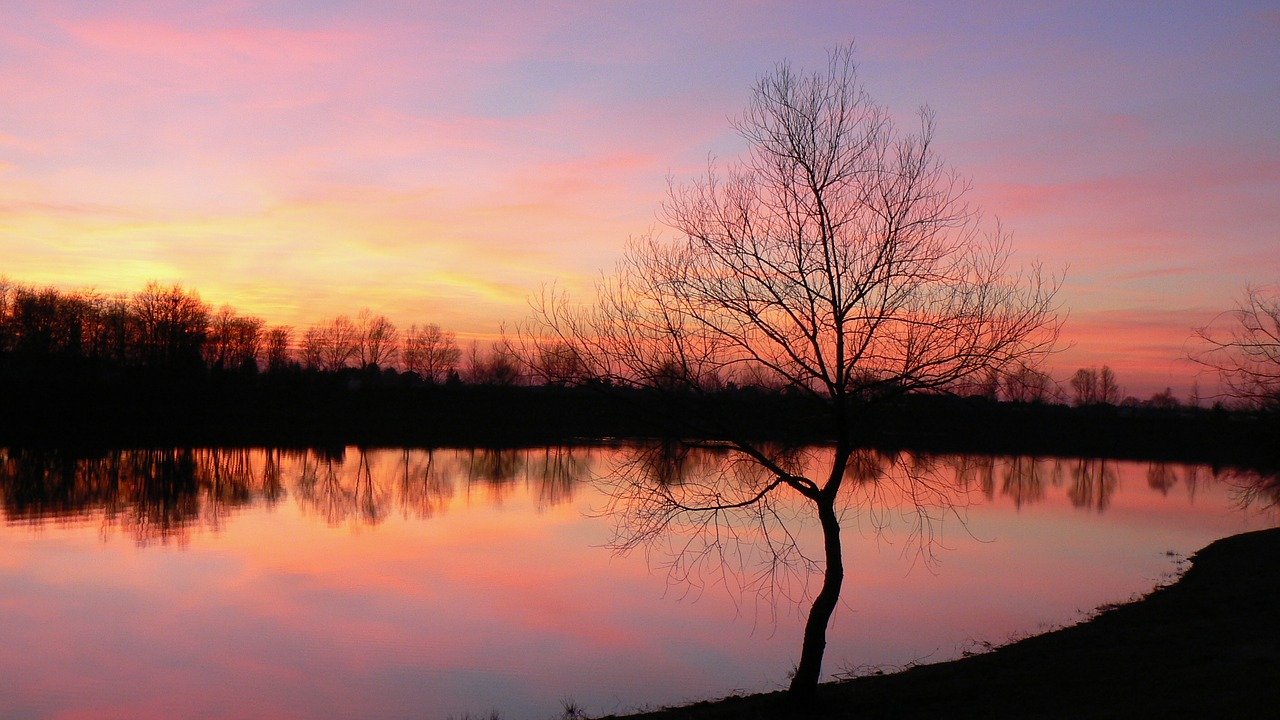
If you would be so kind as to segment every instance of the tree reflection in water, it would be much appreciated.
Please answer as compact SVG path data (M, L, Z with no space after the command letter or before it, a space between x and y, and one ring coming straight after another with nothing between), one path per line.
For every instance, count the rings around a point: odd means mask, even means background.
M1225 480L1232 487L1234 499L1238 507L1245 509L1253 509L1264 511L1280 509L1280 472L1266 473L1254 470L1231 472Z
M1003 494L1013 499L1015 506L1021 508L1024 504L1030 505L1043 499L1047 480L1053 484L1060 485L1060 466L1056 466L1051 470L1047 469L1049 464L1041 459L1026 457L1009 458L1006 468L1002 490Z
M565 448L445 450L431 449L368 450L357 448L299 450L234 448L230 449L127 449L88 455L53 449L0 449L0 494L6 522L39 526L49 522L76 524L99 521L104 537L120 530L142 545L156 542L185 544L192 527L218 533L241 508L256 505L272 506L291 495L299 507L330 525L377 526L397 510L403 517L427 519L445 511L458 492L454 483L465 482L468 494L483 492L488 502L500 502L521 480L531 485L542 508L573 501L573 487L589 473L588 451Z
M584 453L575 453L572 448L560 446L529 452L530 470L529 474L539 491L537 495L538 509L542 510L572 502L575 484L591 475L591 466Z
M1167 463L1151 463L1148 468L1147 475L1147 483L1150 488L1167 496L1172 488L1177 485L1179 480L1176 468Z
M1100 512L1106 511L1112 495L1119 485L1119 478L1116 461L1096 458L1079 458L1071 462L1070 479L1071 483L1067 494L1076 507L1090 507Z
M445 512L459 497L499 505L519 487L528 487L539 511L572 502L577 485L595 479L612 499L611 510L630 513L629 522L640 520L645 508L632 502L654 487L696 486L716 473L754 471L714 450L655 443L616 449L553 447L526 449L223 449L129 449L87 455L52 449L0 449L0 503L7 523L29 525L99 523L103 537L120 531L142 545L156 542L185 544L193 528L218 533L242 509L257 505L271 506L290 498L303 510L334 526L377 526L393 514L412 519L429 519ZM977 456L889 456L867 451L851 464L849 487L861 493L877 493L883 484L864 480L885 478L888 463L905 472L936 476L960 493L979 493L989 500L1006 498L1019 508L1042 502L1051 488L1065 493L1075 507L1103 513L1120 482L1119 463L1113 460ZM1277 473L1151 462L1146 471L1146 485L1165 496L1181 484L1193 501L1199 487L1210 481L1229 483L1239 506L1266 510L1280 507L1280 477ZM768 528L791 508L767 503L752 520L754 527L738 525L743 538L766 537ZM707 572L707 564L723 560L716 554L670 570L685 579ZM600 456L626 457L601 473ZM775 584L780 578L758 578L746 584ZM797 448L791 461L801 463L805 453ZM795 578L780 584L794 588Z
M400 483L398 489L401 500L400 509L404 517L430 518L445 509L454 496L454 486L452 480L455 469L442 457L444 453L429 449L424 451L412 452L406 448L402 452Z
M1017 509L1044 501L1051 488L1063 488L1074 506L1099 512L1105 511L1120 485L1120 461L1096 458L1056 459L1041 458L955 455L948 458L957 486L980 494L989 500L1006 497ZM1183 486L1189 500L1193 502L1202 486L1209 482L1223 482L1236 488L1240 507L1263 509L1275 506L1279 474L1272 472L1153 461L1146 466L1146 486L1166 497L1179 485Z

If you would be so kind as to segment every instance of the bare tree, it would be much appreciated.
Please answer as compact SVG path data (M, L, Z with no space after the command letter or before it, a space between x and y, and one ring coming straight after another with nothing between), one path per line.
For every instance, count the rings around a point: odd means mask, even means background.
M591 377L571 345L564 343L544 343L533 357L524 358L534 377L543 383L562 386L572 384Z
M6 316L2 318L10 350L33 356L47 356L52 355L77 356L82 354L85 328L90 325L93 306L83 295L63 293L52 287L41 288L17 286L10 291Z
M1072 377L1070 382L1073 392L1075 405L1083 406L1097 403L1097 373L1096 369L1079 368Z
M456 369L461 358L461 350L457 347L454 333L442 331L439 325L429 324L420 328L416 325L411 325L404 339L402 358L406 371L417 373L429 382L438 383L444 382L450 372Z
M357 318L358 334L358 357L361 367L381 367L389 365L394 361L398 346L399 332L393 323L383 315L374 315L369 309L363 309Z
M473 384L508 386L516 384L520 377L521 359L513 345L504 339L492 344L486 352L477 341L473 341L468 354L465 375L466 381Z
M203 348L205 364L214 369L222 369L230 364L229 360L234 339L234 324L236 317L235 309L230 304L224 304L217 313L210 317L207 340Z
M167 287L152 281L141 291L133 295L130 301L130 314L132 345L142 363L151 366L191 366L199 363L208 328L209 309L194 290L187 291L177 284Z
M823 534L822 581L809 612L800 660L789 690L799 704L812 700L820 677L827 630L844 578L840 533L845 481L853 473L862 407L910 392L944 392L990 370L1028 362L1051 349L1059 327L1054 302L1057 282L1043 277L1038 267L1016 272L1009 268L1010 238L998 225L988 232L964 198L967 183L935 155L933 112L922 108L916 130L903 133L860 86L850 46L832 52L825 72L803 74L784 62L757 81L749 107L733 126L749 144L748 154L722 174L713 161L704 177L690 185L673 184L660 216L677 236L669 242L651 234L631 242L613 274L599 282L594 303L580 306L553 288L534 301L534 319L520 331L524 358L565 345L599 388L643 388L657 394L696 396L729 383L755 382L808 397L820 406L834 444L819 467L798 463L785 451L739 438L709 415L670 414L697 437L721 437L724 451L757 469L721 473L695 483L649 483L636 521L617 541L623 550L656 538L676 526L701 528L711 539L736 512L749 512L774 549L771 560L794 558L793 537L776 512L775 493L796 493L817 515Z
M290 346L294 334L291 326L276 326L267 331L265 352L268 371L278 372L288 367L291 359Z
M237 369L255 371L259 369L259 360L263 347L265 322L260 318L248 316L240 316L234 326L234 339L232 357L233 364Z
M1113 405L1119 403L1124 394L1123 389L1119 384L1113 371L1107 365L1103 365L1099 371L1098 378L1098 384L1099 402Z
M1192 355L1192 360L1218 373L1225 395L1250 406L1263 408L1280 406L1280 287L1264 287L1248 286L1233 311L1222 314L1215 323L1195 330L1195 334L1204 344L1203 348Z
M123 294L109 296L92 293L87 300L93 305L92 322L86 330L86 352L91 356L101 358L120 365L127 363L129 351L129 333L130 325L128 296Z
M323 368L325 339L323 330L319 327L310 327L304 333L300 348L300 360L303 367L310 371L317 371Z
M347 367L352 359L356 358L358 353L359 328L346 315L338 315L329 322L319 328L320 365L325 370L336 371Z
M1095 367L1078 369L1071 379L1070 383L1073 393L1075 406L1083 406L1101 404L1120 404L1123 394L1114 373L1107 365L1103 365L1100 369Z
M16 286L5 276L0 274L0 353L7 352L11 349L12 339L12 330L10 320Z
M1036 368L1024 365L1020 365L1012 371L1004 374L1003 381L1005 399L1014 402L1032 403L1039 402L1049 402L1059 399L1060 393L1057 385L1049 374Z
M1150 408L1165 410L1175 410L1181 407L1181 403L1173 393L1172 388L1167 387L1164 391L1154 394L1146 401L1145 405Z
M231 305L224 305L210 320L207 340L204 346L205 361L208 366L215 369L257 369L258 357L262 350L264 321L258 318L239 315Z

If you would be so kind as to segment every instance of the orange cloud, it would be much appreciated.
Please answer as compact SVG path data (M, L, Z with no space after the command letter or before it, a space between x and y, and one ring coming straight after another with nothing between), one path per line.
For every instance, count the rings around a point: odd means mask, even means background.
M1077 368L1109 365L1128 394L1144 399L1166 387L1172 387L1177 395L1185 398L1198 377L1201 382L1201 394L1206 396L1213 393L1216 379L1200 378L1197 368L1187 359L1195 344L1192 330L1212 319L1216 310L1182 306L1178 308L1134 308L1102 310L1072 313L1063 329L1062 344L1065 349L1049 360L1055 379L1064 383Z

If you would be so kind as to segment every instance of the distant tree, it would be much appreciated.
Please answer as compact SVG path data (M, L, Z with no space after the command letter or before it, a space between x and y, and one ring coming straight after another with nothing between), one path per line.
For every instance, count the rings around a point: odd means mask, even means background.
M1179 408L1181 404L1177 397L1173 393L1172 388L1167 387L1164 391L1152 395L1146 403L1146 406L1155 409L1170 410Z
M238 319L234 326L234 338L232 356L233 366L239 370L257 371L259 367L259 362L265 340L264 333L265 323L261 318L243 316Z
M261 319L239 315L231 305L224 305L210 320L209 334L205 345L204 352L207 365L213 369L228 369L241 370L258 368L258 362L264 340L263 331L265 324Z
M10 315L14 288L13 284L6 276L0 275L0 354L12 350L12 332L10 322Z
M360 333L359 328L346 315L338 315L319 329L319 348L321 369L335 371L348 367L351 361L358 356Z
M1100 370L1098 376L1098 382L1099 402L1107 404L1117 404L1123 395L1123 391L1118 382L1114 373L1107 365L1103 365Z
M275 326L266 333L265 348L267 369L271 372L278 372L288 367L292 360L291 349L293 330L291 326Z
M439 325L430 324L420 327L412 324L405 336L402 354L402 361L406 371L416 373L429 382L436 383L443 383L451 372L455 371L461 359L461 350L457 347L454 333L442 331Z
M0 277L0 352L16 352L32 357L46 357L53 356L103 359L119 364L124 364L129 346L129 307L127 299L121 296L109 297L90 291L64 292L52 287L38 288L14 283Z
M211 315L207 338L203 348L205 364L216 370L222 369L227 365L231 350L233 332L231 328L236 316L234 308L230 305L224 304L217 312Z
M1071 379L1070 383L1073 393L1074 405L1081 406L1104 404L1118 405L1123 397L1123 391L1118 384L1114 373L1107 365L1103 365L1100 369L1095 367L1078 369Z
M324 331L319 327L311 327L306 330L302 338L300 350L301 356L300 360L304 368L310 371L320 371L324 365Z
M935 155L933 114L922 110L917 131L902 134L884 108L873 103L858 83L851 47L832 52L826 73L802 74L784 63L757 82L750 105L734 127L750 146L744 159L722 176L714 167L693 186L673 186L661 216L677 236L668 242L651 235L631 242L613 274L600 281L594 302L583 307L551 289L534 302L535 319L521 331L522 358L566 346L597 388L644 389L645 395L670 400L670 411L652 415L678 436L722 439L726 471L684 483L633 482L615 498L623 515L618 548L659 541L675 528L689 529L707 542L680 545L704 558L734 538L760 538L768 578L775 563L809 562L780 513L775 494L789 492L804 500L822 528L822 583L810 609L790 697L800 705L812 700L819 681L828 625L845 580L840 534L850 488L882 476L859 462L858 446L865 408L911 392L945 392L993 369L1028 362L1050 348L1056 336L1055 285L1035 269L1022 274L1008 270L1009 238L999 227L984 233L977 213L963 201L966 184ZM697 402L719 388L764 378L764 385L810 399L835 443L818 468L799 462L792 449L751 442L734 431L734 421ZM929 494L920 484L913 497Z
M989 368L986 372L980 373L971 378L966 378L961 381L961 386L956 388L965 396L982 398L995 401L999 399L1002 382L998 368Z
M554 385L565 385L578 383L590 378L586 365L571 345L564 343L546 343L539 346L534 354L529 357L526 363L536 379L544 383Z
M369 309L363 309L357 317L358 339L358 359L361 367L381 367L390 365L394 361L398 348L399 332L393 323L382 314L374 315Z
M1004 399L1013 402L1031 403L1040 402L1050 402L1058 399L1060 392L1057 384L1049 374L1036 368L1025 365L1020 365L1014 370L1003 375L1003 388Z
M130 310L128 295L108 295L88 294L87 299L94 309L89 315L91 319L85 330L85 351L89 356L103 359L113 364L122 366L127 363L131 352L130 341Z
M31 356L41 357L53 355L80 356L84 325L90 308L79 296L63 294L54 288L38 288L17 286L9 299L8 326L9 341L12 351Z
M1234 310L1224 313L1210 325L1194 330L1203 346L1191 355L1194 361L1216 373L1221 381L1225 396L1255 408L1280 408L1280 287L1249 286L1245 289Z
M1096 369L1081 368L1073 375L1070 382L1074 397L1074 405L1081 406L1096 404L1098 395L1097 386L1098 379Z
M497 341L486 351L482 350L478 342L473 341L470 347L464 380L472 384L508 386L516 384L520 376L521 361L511 344L505 341Z
M187 291L177 284L166 287L152 281L130 298L131 344L141 363L152 367L171 366L199 366L208 326L209 310L195 291Z

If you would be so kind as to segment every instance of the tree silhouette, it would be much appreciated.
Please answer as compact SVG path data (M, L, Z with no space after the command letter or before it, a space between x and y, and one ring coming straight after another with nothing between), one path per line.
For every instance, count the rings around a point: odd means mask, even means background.
M1026 403L1055 401L1059 399L1061 394L1057 385L1049 374L1036 368L1020 365L1003 375L1002 381L1004 398L1009 401Z
M118 295L108 296L92 294L86 296L93 309L84 332L85 351L89 356L98 358L121 367L127 363L131 352L129 331L130 325L129 300L127 295Z
M369 309L363 309L357 317L358 333L358 359L361 367L382 367L393 363L398 350L399 332L393 323L382 314L374 315Z
M272 372L280 372L290 365L292 358L290 347L293 336L293 329L289 326L275 326L267 332L265 343L265 352L267 369Z
M470 383L481 385L508 386L515 384L520 377L521 359L517 350L507 340L501 340L491 345L487 352L483 350L478 342L473 341L468 354L464 378Z
M433 383L442 383L457 366L461 358L461 350L457 347L454 333L442 331L439 325L428 324L423 326L411 325L404 339L404 346L401 356L406 371L417 373L424 379Z
M1251 287L1246 287L1234 310L1224 314L1213 324L1195 330L1196 335L1204 344L1204 349L1192 354L1193 360L1217 373L1226 395L1252 407L1269 408L1280 407L1280 287Z
M142 364L153 367L190 367L199 365L208 327L209 310L196 292L184 290L178 283L168 287L153 282L147 284L143 290L133 295L130 301L130 312L132 345Z
M1083 406L1101 404L1120 404L1123 393L1116 380L1114 373L1106 364L1099 368L1080 368L1072 377L1070 383L1073 392L1074 402L1077 406Z
M166 373L204 368L215 371L278 372L298 365L313 373L338 373L353 367L393 370L396 363L434 383L442 383L455 374L462 356L453 333L434 325L412 326L403 336L389 317L364 308L354 320L342 314L308 328L296 342L292 326L269 327L263 319L243 314L228 303L213 311L194 290L152 282L134 294L105 295L91 290L68 292L52 287L33 287L0 276L0 356L9 377L71 378L142 377L136 373L118 374L110 369L139 368ZM516 381L518 369L506 344L500 343L482 359L477 382L508 385ZM189 382L196 376L183 372Z
M238 315L233 306L225 305L210 319L207 342L204 347L205 360L208 367L217 370L227 369L232 370L257 369L257 365L264 341L263 330L265 322L258 318Z
M345 315L339 315L317 329L319 365L324 370L337 371L348 367L351 360L357 358L360 333L358 326Z
M324 341L323 330L319 327L310 327L304 332L299 349L300 361L303 367L310 371L318 371L322 368L324 360L323 355Z
M6 352L10 350L11 338L10 334L9 319L15 287L13 283L5 275L0 275L0 352Z
M619 548L655 539L673 527L700 528L711 537L739 510L777 520L775 493L797 493L818 517L823 537L822 583L809 612L799 663L789 689L793 701L809 703L820 678L827 630L844 578L840 533L845 482L852 472L865 408L909 392L944 392L991 369L1030 363L1056 339L1055 284L1034 267L1025 272L1009 271L1010 237L998 226L986 233L977 212L963 201L967 183L935 155L933 112L922 108L915 132L901 133L886 110L872 101L859 84L851 46L832 51L826 71L804 75L784 62L757 81L749 107L733 126L751 149L723 175L713 161L704 177L690 185L672 185L661 217L677 236L669 242L651 234L632 241L614 273L600 282L594 302L583 307L552 287L534 302L534 319L520 329L523 358L570 349L576 366L600 388L641 388L671 403L659 416L684 437L718 438L734 468L694 482L628 484L623 504L645 508ZM799 461L792 450L737 437L732 424L698 400L728 386L758 385L807 398L818 410L835 444L819 469ZM757 523L786 546L791 542L785 521Z

